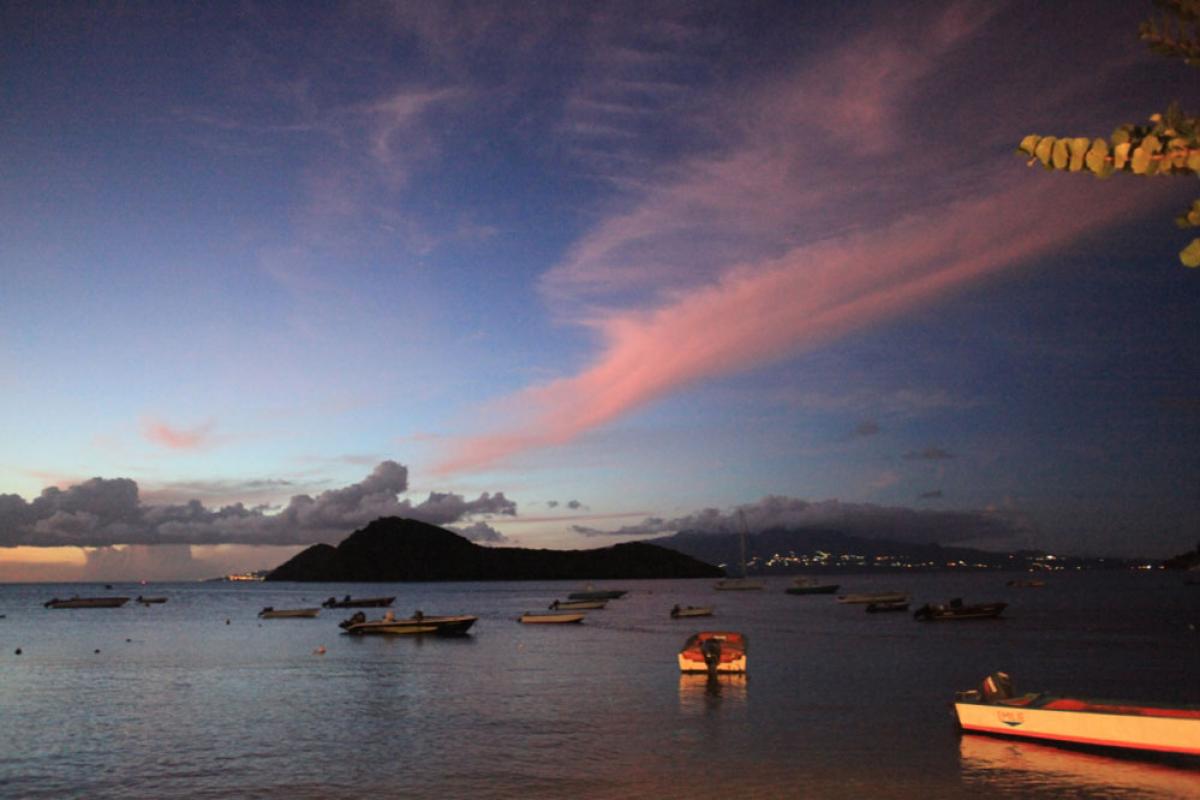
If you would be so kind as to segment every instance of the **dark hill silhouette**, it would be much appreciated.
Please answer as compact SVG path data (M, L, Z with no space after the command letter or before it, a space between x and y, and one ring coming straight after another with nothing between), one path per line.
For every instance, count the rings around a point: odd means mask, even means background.
M724 571L679 552L643 542L636 542L589 550L561 550L483 547L445 529L407 518L390 517L378 519L343 540L336 548L323 543L309 547L267 575L267 581L356 582L530 580L570 580L721 577Z

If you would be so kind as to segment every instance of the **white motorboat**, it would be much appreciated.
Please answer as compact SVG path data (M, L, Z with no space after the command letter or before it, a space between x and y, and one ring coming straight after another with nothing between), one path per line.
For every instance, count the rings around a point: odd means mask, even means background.
M1200 707L1182 705L1082 699L1035 693L1015 696L1009 675L998 671L984 679L980 689L957 693L954 706L959 725L964 731L1089 746L1149 751L1200 756Z
M747 668L747 658L748 644L746 637L739 632L706 631L697 633L689 637L678 654L678 663L682 673L706 673L711 676L726 673L745 673Z
M379 620L367 620L364 613L360 612L338 624L346 633L356 635L415 635L428 634L448 636L465 635L478 618L470 615L430 616L417 612L410 618L398 619L389 611Z

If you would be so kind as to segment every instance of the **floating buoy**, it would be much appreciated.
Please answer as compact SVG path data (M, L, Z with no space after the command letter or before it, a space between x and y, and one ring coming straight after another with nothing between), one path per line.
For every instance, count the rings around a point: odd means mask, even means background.
M98 648L94 650L95 655L96 654L98 654L101 652L99 648Z
M323 655L327 652L325 646L318 646L313 652L317 655Z
M227 618L225 622L226 625L230 625L230 619Z
M22 654L22 650L21 648L17 648L15 651L15 655L20 655Z

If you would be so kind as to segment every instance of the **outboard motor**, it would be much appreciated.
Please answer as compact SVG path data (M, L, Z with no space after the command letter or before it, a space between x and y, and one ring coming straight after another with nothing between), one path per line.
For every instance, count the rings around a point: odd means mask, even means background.
M711 638L706 640L701 644L700 649L710 676L714 676L717 674L722 652L722 646L720 641L716 639Z
M982 681L980 692L985 703L994 703L1009 699L1015 696L1012 680L1008 674L1003 672L994 672Z
M340 628L347 629L356 624L366 621L366 616L362 611L357 612L347 619L339 623Z

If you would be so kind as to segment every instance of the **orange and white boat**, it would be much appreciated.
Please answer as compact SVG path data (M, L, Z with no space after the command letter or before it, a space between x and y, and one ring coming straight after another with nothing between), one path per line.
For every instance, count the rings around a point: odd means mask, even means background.
M746 672L748 644L745 635L735 632L704 631L694 634L687 640L677 656L681 673L706 673L710 675Z
M957 693L954 705L958 723L964 731L1072 744L1200 756L1200 707L1183 705L1155 704L1083 699L1034 693L1015 697L1009 676L999 671L985 679L980 689Z

